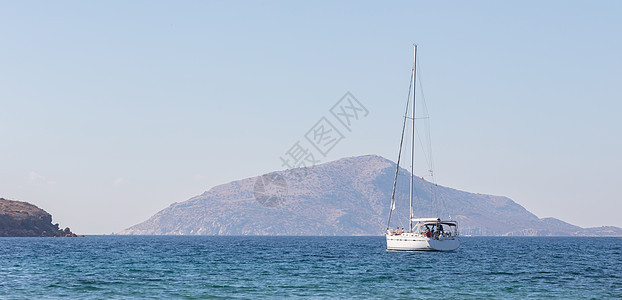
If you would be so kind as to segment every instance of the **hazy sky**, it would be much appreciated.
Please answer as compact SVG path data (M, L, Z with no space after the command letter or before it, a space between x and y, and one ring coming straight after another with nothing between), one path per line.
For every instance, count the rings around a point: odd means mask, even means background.
M344 1L338 2L142 1L88 1L42 2L1 1L0 8L0 197L31 202L51 213L56 221L80 234L113 233L140 222L174 202L183 201L217 185L283 168L279 158L349 90L370 111L322 161L374 153L395 161L412 59L412 43L418 42L422 81L431 119L437 183L466 191L508 196L540 217L555 217L580 226L621 225L622 117L622 1L471 1L432 3L428 1L378 2Z

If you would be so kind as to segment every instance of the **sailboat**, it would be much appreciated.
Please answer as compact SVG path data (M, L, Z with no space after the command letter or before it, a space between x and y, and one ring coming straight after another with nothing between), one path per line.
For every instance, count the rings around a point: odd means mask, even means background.
M414 48L414 53L413 66L411 76L412 100L409 94L406 108L406 112L402 129L402 134L391 198L391 203L385 236L388 250L419 251L452 251L456 249L460 246L460 242L458 234L458 225L456 221L450 220L442 220L438 215L434 217L418 218L414 218L413 201L413 197L415 190L414 182L415 142L415 103L416 98L415 94L417 58L417 46L415 43ZM410 158L409 208L410 207L407 229L391 230L391 217L396 207L396 202L395 197L398 178L399 173L402 148L406 126L409 121L412 123ZM409 118L408 112L410 106L412 110Z

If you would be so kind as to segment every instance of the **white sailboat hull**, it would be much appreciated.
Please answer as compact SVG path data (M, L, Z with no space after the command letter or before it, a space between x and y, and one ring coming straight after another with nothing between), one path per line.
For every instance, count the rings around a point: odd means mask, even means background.
M442 239L444 238L435 239L413 234L405 233L401 235L386 235L387 250L412 251L452 251L460 247L460 241L458 238Z

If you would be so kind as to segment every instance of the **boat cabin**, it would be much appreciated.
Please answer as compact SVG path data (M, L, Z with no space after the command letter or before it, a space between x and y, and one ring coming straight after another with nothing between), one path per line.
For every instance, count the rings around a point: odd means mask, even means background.
M457 223L456 221L443 221L439 218L415 218L411 220L416 223L413 227L413 233L434 239L436 240L441 239L452 239L458 236Z

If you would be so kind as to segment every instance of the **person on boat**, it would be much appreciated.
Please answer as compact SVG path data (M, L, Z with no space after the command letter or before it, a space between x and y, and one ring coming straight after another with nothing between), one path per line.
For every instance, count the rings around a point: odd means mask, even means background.
M403 227L400 232L400 234L403 234L405 231Z
M432 225L432 230L431 235L433 239L437 240L440 233L440 228L438 226L434 225Z
M427 237L431 237L431 235L432 235L429 227L428 226L427 224L425 227L425 236Z

